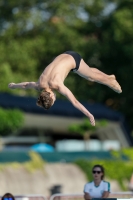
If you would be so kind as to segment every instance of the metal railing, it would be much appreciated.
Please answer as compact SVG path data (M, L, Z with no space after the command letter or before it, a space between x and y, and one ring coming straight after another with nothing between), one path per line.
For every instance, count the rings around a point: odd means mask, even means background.
M84 195L83 193L81 194L82 193L78 194L62 194L58 193L60 194L55 194L50 197L50 200L84 200ZM126 198L128 199L133 198L133 192L132 192L126 191L128 192L111 192L108 198L115 198L122 199Z
M133 192L127 191L125 192L114 192L110 193L109 198L133 198Z
M16 200L84 200L84 194L82 193L68 194L64 194L59 193L55 194L49 197L45 197L44 195L37 194L39 195L29 195L31 194L25 195L14 195L15 199ZM128 191L126 192L111 192L108 198L125 199L130 199L132 198L133 200L133 192ZM1 200L2 195L1 197L0 195L0 200Z

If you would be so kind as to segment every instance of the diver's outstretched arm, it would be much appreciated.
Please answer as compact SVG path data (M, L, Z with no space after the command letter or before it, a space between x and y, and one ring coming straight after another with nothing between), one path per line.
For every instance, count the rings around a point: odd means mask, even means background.
M37 82L22 82L20 83L9 83L8 87L12 89L20 88L21 89L34 89L38 90L39 89L38 84Z
M58 87L58 92L67 97L68 99L73 105L75 107L83 113L88 117L92 126L95 126L95 120L93 116L80 102L76 99L72 93L64 84L60 84L59 89Z

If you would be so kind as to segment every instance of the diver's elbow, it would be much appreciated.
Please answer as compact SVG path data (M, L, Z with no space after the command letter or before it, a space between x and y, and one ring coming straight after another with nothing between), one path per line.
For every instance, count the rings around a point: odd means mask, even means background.
M74 107L77 107L78 105L78 101L75 99L72 104L73 104Z
M23 89L25 89L29 88L29 83L27 82L23 85Z

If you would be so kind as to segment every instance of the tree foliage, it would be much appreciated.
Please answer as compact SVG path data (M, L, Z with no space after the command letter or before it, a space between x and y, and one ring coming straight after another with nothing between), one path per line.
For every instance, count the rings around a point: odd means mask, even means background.
M0 135L5 136L5 135L9 135L9 133L11 133L17 130L22 127L24 121L24 117L22 112L16 109L13 110L9 109L7 110L0 108Z
M83 137L86 133L91 134L95 133L98 128L101 127L105 127L108 123L107 121L103 119L104 120L100 120L96 122L97 125L96 126L92 126L89 121L88 118L84 118L83 122L80 124L75 124L69 125L71 126L67 129L71 132L72 132L80 134L81 134Z
M111 180L116 180L119 184L121 187L121 189L126 191L129 190L129 185L127 184L130 181L133 170L133 164L132 166L133 158L133 149L131 148L127 149L123 149L120 151L112 151L112 153L113 159L111 160L78 160L75 162L85 173L88 180L89 181L93 180L91 168L92 169L94 165L98 164L103 165L103 166L105 169L105 177L110 179ZM125 156L127 157L127 161L123 160L123 156ZM122 173L125 172L127 173Z
M94 102L98 101L124 113L132 126L133 118L132 114L133 108L132 100L133 101L131 86L132 84L133 58L132 54L133 50L133 13L132 11L133 5L131 0L103 0L99 1L95 0L91 1L86 0L84 1L79 0L75 1L71 0L66 1L55 1L51 0L47 1L37 0L30 1L22 0L19 1L15 0L3 0L0 5L0 66L0 76L1 82L0 87L0 91L27 95L36 95L36 91L9 90L7 86L9 82L36 81L46 66L59 54L67 50L73 50L79 52L84 59L90 66L95 67L109 74L115 74L123 89L123 93L119 95L107 87L93 82L89 82L71 73L66 80L65 83L72 91L78 99Z

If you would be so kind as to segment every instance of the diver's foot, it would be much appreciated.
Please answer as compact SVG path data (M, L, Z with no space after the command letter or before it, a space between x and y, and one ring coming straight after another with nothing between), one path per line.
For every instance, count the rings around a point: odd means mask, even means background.
M116 80L115 76L113 75L111 75L109 76L110 80L110 86L109 87L113 90L118 93L121 93L122 91L121 87L117 81Z

